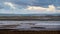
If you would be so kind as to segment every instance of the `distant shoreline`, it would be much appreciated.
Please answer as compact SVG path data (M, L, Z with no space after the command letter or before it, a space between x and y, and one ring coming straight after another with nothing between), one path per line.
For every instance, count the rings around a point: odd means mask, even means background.
M1 20L4 21L4 20L11 21L27 21L25 20L29 21L31 20L36 21L34 20L39 21L60 21L60 16L0 16L0 22Z
M51 20L47 19L48 20L44 19L0 19L0 21L60 21L58 18L58 20L54 20L50 19Z

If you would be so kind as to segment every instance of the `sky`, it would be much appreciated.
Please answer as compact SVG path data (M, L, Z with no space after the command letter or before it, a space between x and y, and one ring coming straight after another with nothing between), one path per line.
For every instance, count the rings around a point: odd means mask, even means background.
M60 1L59 3L60 0L0 0L0 14L59 14L60 12Z

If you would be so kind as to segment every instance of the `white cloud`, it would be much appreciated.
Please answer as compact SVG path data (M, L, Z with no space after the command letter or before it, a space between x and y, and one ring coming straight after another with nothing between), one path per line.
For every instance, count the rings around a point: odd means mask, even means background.
M40 7L32 6L28 6L27 10L32 10L43 11L55 11L56 9L54 5L49 5L48 8L41 7L39 6Z
M49 5L47 9L49 11L55 11L56 9L57 8L53 5Z
M46 8L40 7L32 6L28 6L27 10L46 10Z
M16 9L13 3L9 2L4 2L5 5L9 6L13 9Z

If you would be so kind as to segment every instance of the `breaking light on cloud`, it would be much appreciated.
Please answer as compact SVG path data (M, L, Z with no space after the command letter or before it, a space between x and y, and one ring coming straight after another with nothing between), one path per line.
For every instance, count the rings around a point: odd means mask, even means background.
M28 6L27 10L36 10L39 11L37 10L42 11L55 11L56 9L54 5L49 5L48 8L46 8L38 6Z
M48 8L49 6L48 11L55 11L56 9L57 8L53 5L49 5Z
M5 5L9 6L13 9L16 9L13 3L9 2L4 2Z

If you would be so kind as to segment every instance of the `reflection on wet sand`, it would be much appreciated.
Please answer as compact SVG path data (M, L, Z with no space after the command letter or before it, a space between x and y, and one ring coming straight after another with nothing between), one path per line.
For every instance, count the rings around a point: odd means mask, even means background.
M58 30L60 27L60 21L0 21L0 23L3 23L1 24L0 25L0 29L12 29L25 30Z

